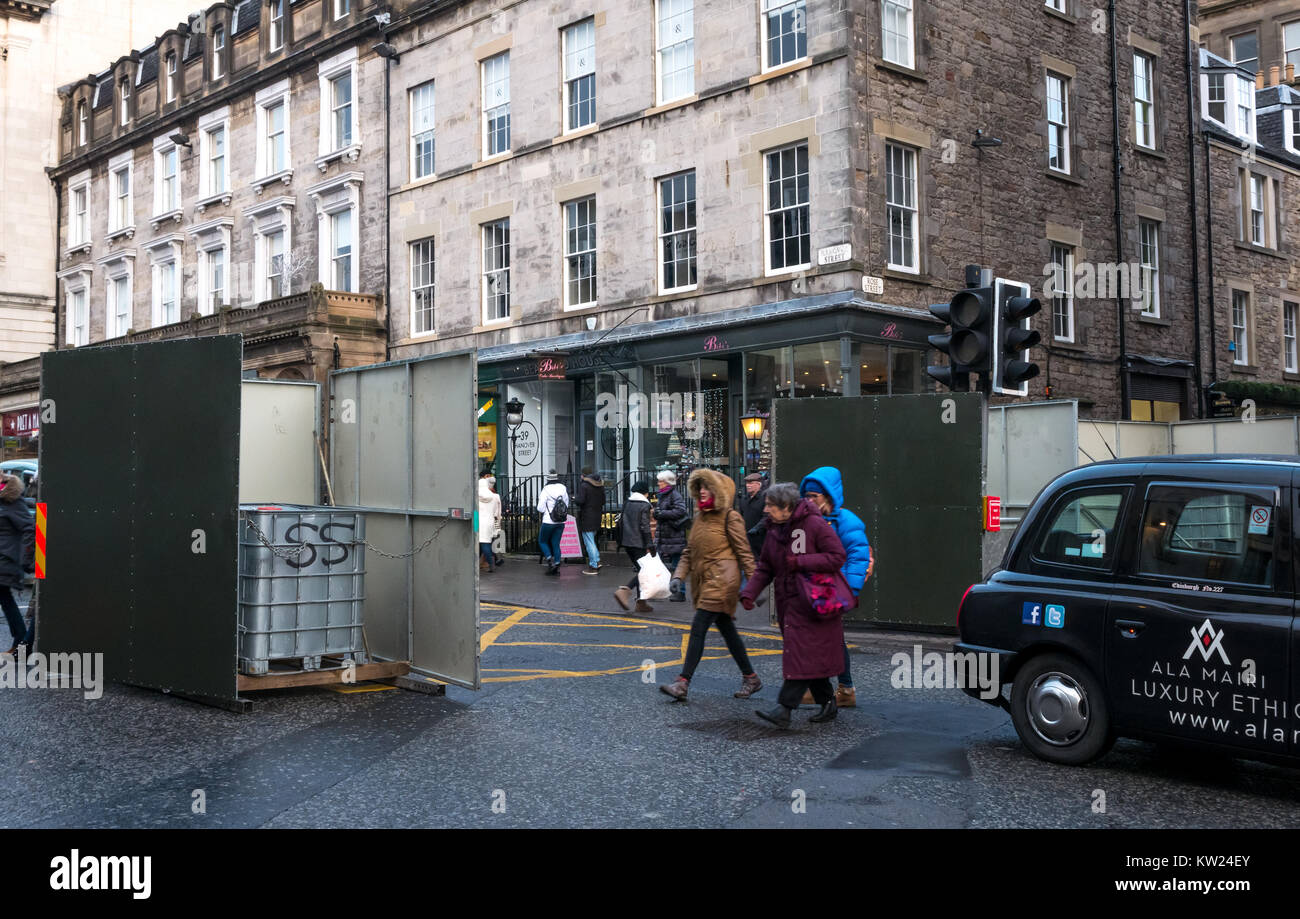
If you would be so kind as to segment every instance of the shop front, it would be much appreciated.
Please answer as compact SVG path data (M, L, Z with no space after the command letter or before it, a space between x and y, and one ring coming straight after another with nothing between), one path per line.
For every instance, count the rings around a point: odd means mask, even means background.
M0 413L0 461L20 459L37 459L39 448L39 408L35 405L28 407Z
M910 310L884 312L844 295L811 305L798 302L732 311L742 316L713 315L624 325L619 328L479 351L480 406L491 400L497 408L495 469L509 479L539 478L553 468L570 483L588 466L616 488L609 499L621 501L632 478L666 468L683 472L703 465L739 477L750 471L766 472L771 464L770 418L774 399L906 394L932 391L924 370L928 335L935 331L933 319Z

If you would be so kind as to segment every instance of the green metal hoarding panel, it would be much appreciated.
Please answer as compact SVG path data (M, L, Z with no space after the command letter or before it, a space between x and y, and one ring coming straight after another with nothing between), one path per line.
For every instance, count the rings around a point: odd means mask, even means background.
M962 592L981 577L983 473L983 401L979 393L780 400L774 403L774 481L799 481L817 466L837 466L842 472L846 505L863 519L876 559L875 573L860 595L859 605L845 621L952 628Z
M102 652L105 677L115 681L219 700L236 699L238 588L238 542L237 531L242 337L221 336L168 342L48 352L42 358L42 402L51 413L41 429L41 498L48 506L47 578L41 582L37 629L38 652Z

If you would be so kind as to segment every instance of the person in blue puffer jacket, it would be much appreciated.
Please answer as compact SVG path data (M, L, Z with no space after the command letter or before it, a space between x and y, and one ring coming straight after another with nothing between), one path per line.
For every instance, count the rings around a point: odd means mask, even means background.
M847 560L841 570L855 596L859 594L872 572L873 558L864 523L853 511L843 507L843 489L841 472L836 467L825 466L817 468L801 481L800 495L813 501L836 532L847 553ZM838 708L851 708L856 706L856 695L852 680L847 643L844 649L844 671L838 678L836 701Z

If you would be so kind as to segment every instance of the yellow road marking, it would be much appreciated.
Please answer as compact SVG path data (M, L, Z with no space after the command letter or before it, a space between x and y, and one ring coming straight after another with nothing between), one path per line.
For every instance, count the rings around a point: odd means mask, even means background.
M398 687L388 685L376 684L359 684L350 686L336 685L331 685L324 687L329 690L337 693L346 694L394 690Z
M528 628L539 627L597 628L630 629L646 629L650 626L640 625L626 625L604 624L578 623L534 622L530 621L524 627Z
M594 677L638 672L643 669L642 663L623 667L589 671L549 670L514 670L506 668L494 669L484 669L483 673L517 673L517 676L483 677L481 682L512 682L539 679ZM749 651L749 657L778 655L782 651L775 649ZM684 663L682 659L654 663L656 668L670 668ZM730 653L702 657L702 661L723 660L730 660Z
M489 647L503 634L510 628L530 614L533 610L519 609L495 625L488 631L483 634L480 640L480 654Z

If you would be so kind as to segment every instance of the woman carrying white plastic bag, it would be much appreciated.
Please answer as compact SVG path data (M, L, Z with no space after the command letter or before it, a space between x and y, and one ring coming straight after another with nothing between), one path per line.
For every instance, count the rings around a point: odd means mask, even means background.
M646 554L637 561L640 568L638 576L638 585L640 597L646 600L657 600L668 599L671 595L670 589L671 575L659 556Z

